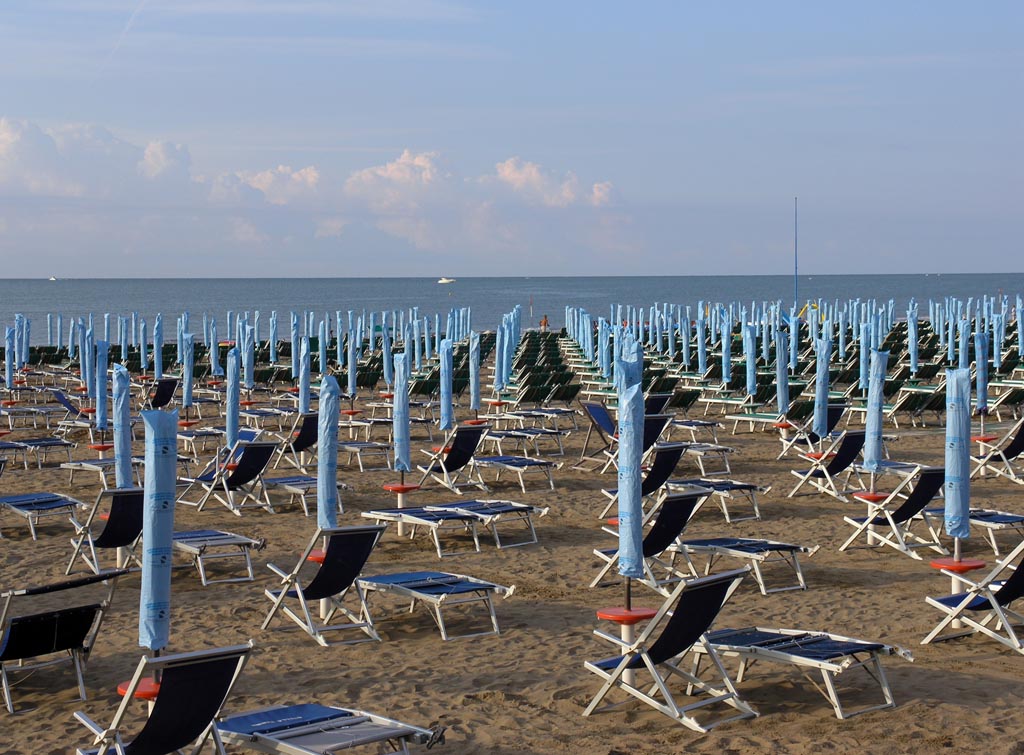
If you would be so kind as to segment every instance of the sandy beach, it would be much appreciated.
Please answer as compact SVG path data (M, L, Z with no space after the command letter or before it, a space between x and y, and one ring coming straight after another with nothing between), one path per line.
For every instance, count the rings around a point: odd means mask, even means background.
M683 751L725 753L849 751L902 753L976 749L981 735L989 752L1021 752L1022 657L980 636L923 647L918 643L941 617L923 598L948 593L950 582L927 565L890 549L837 552L850 530L841 515L862 513L862 506L814 494L787 499L794 461L775 461L780 442L775 434L721 431L721 442L734 447L731 477L772 487L760 499L762 519L726 524L716 505L707 503L687 528L689 538L728 535L767 537L821 548L803 563L809 589L762 596L748 577L725 608L716 626L760 625L831 631L900 646L913 652L914 663L893 656L883 661L898 706L840 722L825 699L793 668L760 664L738 688L761 716L721 727L710 734L698 734L635 702L587 719L580 714L600 684L582 663L611 655L609 646L593 636L598 608L622 603L622 585L588 589L598 564L591 550L615 545L596 517L605 503L599 488L614 486L615 476L570 470L582 444L586 419L580 416L580 431L571 433L553 493L537 478L528 477L525 495L511 479L499 481L487 496L546 506L550 513L536 520L540 544L498 550L485 532L478 555L467 537L448 540L460 553L439 561L428 538L399 539L392 524L369 560L365 574L430 568L458 572L517 587L511 598L496 601L502 635L444 642L426 611L410 613L387 595L370 602L382 642L324 648L282 619L266 632L258 628L270 604L262 591L273 583L268 561L289 570L315 530L315 519L283 505L276 515L253 509L239 518L217 503L201 512L178 506L176 528L221 528L267 540L266 549L255 554L256 582L202 586L194 568L180 568L173 576L171 651L186 651L254 640L257 649L227 707L230 712L274 704L312 701L361 708L424 726L447 726L445 753L658 753ZM88 732L71 718L77 709L106 724L117 702L116 684L130 676L142 652L137 643L139 575L123 578L85 673L89 700L78 701L72 671L66 666L38 671L14 687L18 715L3 714L2 753L65 753L88 743ZM63 576L72 530L66 519L45 520L34 543L22 519L5 514L0 521L3 589L57 581ZM4 494L49 490L92 502L99 489L97 476L83 472L71 486L55 455L41 470L9 464L0 482ZM359 513L395 503L380 486L397 481L398 473L339 466L339 478L353 489L342 493L345 525L366 523ZM932 420L927 428L887 427L891 457L928 464L943 462L943 428ZM1013 483L988 479L972 486L972 505L1023 512ZM435 485L409 496L413 505L450 501L454 494ZM992 553L979 532L973 532L964 553L992 562ZM634 603L656 608L661 598L638 586ZM431 443L414 428L414 460ZM879 695L876 686L845 699L868 702ZM684 457L676 476L695 477L698 470ZM18 427L9 439L44 434ZM81 442L74 458L91 454ZM144 703L132 709L141 722Z

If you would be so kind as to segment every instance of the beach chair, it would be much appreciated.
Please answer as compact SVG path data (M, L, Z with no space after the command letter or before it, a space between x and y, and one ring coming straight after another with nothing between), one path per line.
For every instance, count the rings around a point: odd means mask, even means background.
M203 585L249 581L254 581L254 574L251 558L251 550L261 551L265 546L267 541L220 530L206 530L177 531L173 533L173 548L187 555L199 573ZM210 579L207 566L207 561L216 561L220 563L229 558L232 562L242 560L245 571L245 576L224 576Z
M776 459L781 459L792 451L797 450L802 456L805 452L797 446L804 446L807 453L814 452L815 448L825 441L834 439L835 430L842 418L847 408L845 404L829 404L826 409L826 434L823 439L813 432L813 417L809 417L802 426L794 427L790 424L785 428L780 428L780 439L782 443L782 449Z
M970 474L971 479L983 477L989 472L1002 477L1018 484L1024 484L1024 476L1018 472L1014 465L1019 459L1024 450L1024 417L1012 426L1001 438L991 443L982 442L979 444L983 453L973 458L974 466Z
M423 474L418 484L422 487L429 477L451 491L461 495L459 487L474 486L484 491L490 490L477 473L474 480L471 462L488 427L487 425L460 425L446 443L430 455L430 459L426 466L417 466Z
M141 567L141 562L134 556L134 549L143 532L144 491L141 487L100 491L82 523L78 521L72 512L71 522L75 529L75 536L71 541L73 551L64 574L70 574L77 559L81 559L90 570L97 574L102 572L98 551L117 551L123 549L119 554L124 560L117 566L127 566L132 562ZM101 514L101 508L106 508L105 514ZM96 526L100 530L94 533Z
M116 470L116 459L111 457L82 460L61 463L60 468L69 470L69 484L73 484L75 472L93 472L98 474L101 486L105 489L109 488L108 473ZM141 461L132 458L129 462L138 483L142 482L138 475L138 471L141 465Z
M314 412L296 415L290 432L285 436L281 438L282 442L278 447L273 469L278 468L282 461L286 461L302 473L307 474L309 461L306 457L317 444L319 435L318 420L318 413Z
M552 461L522 456L512 456L504 455L500 456L474 457L470 462L471 468L470 478L474 476L483 479L479 469L489 469L496 470L495 482L499 481L502 472L506 471L516 473L522 492L526 493L524 474L531 471L538 472L546 476L551 491L555 490L552 473L552 469L557 469L560 465Z
M71 452L75 444L64 439L52 437L43 437L39 438L22 438L16 441L12 440L0 441L0 451L8 451L13 458L21 457L25 469L29 469L29 455L34 456L37 464L37 468L41 469L48 454L52 451L60 451L66 453L68 462L72 460Z
M851 638L826 632L756 627L747 627L740 629L718 629L707 633L707 641L722 658L735 657L741 659L736 678L736 685L742 684L748 670L759 661L795 666L830 703L838 719L843 720L868 712L895 707L894 697L881 664L881 656L896 655L912 662L913 658L908 651L881 643ZM884 702L849 710L841 703L837 684L840 676L856 669L863 669L866 673L862 678L878 684ZM814 677L820 671L821 683L817 683Z
M645 415L641 445L642 456L645 457L658 443L672 419L671 415ZM618 469L618 434L612 437L610 447L604 450L605 464L600 470L602 474L613 468ZM702 444L688 444L687 450L693 446Z
M616 424L607 407L603 403L581 401L580 405L590 423L584 441L579 460L574 464L574 468L586 471L592 471L604 466L607 461L604 453L611 448L612 440L616 433ZM602 446L595 451L588 452L592 436Z
M351 464L354 458L357 462L360 471L383 469L392 469L392 464L390 454L394 445L390 443L371 441L360 441L339 439L338 446L338 453L348 453L347 463ZM383 457L384 465L373 467L364 467L364 455Z
M240 516L242 508L249 502L274 513L263 480L263 474L278 447L277 442L259 441L248 443L240 441L223 461L216 457L206 469L194 478L181 478L186 486L176 499L179 503L195 506L200 512L211 497L221 502L233 513ZM196 484L203 490L203 494L197 502L183 500Z
M969 512L970 526L983 529L987 538L993 549L994 555L998 557L1001 553L995 536L997 532L1007 530L1013 531L1024 540L1024 515L995 510L972 508ZM942 514L936 510L936 514Z
M974 581L960 573L942 569L943 574L958 580L968 588L965 592L939 597L926 597L926 602L943 613L944 617L934 629L922 640L922 644L947 640L976 633L981 633L1009 647L1019 653L1024 654L1024 643L1016 630L1024 621L1024 615L1010 608L1011 604L1024 595L1024 570L1021 557L1024 552L1024 541L1022 541L978 581ZM955 621L969 629L946 634L940 634ZM1002 580L998 579L1006 572L1010 573Z
M737 451L733 448L715 443L685 442L683 451L686 456L693 457L702 476L713 475L731 474L730 456ZM715 459L719 462L716 469L708 469L705 458Z
M318 481L316 476L306 475L293 475L283 477L263 478L263 484L269 495L269 490L280 489L288 493L290 497L289 502L293 504L298 500L306 517L310 516L308 496L315 493ZM349 486L341 482L337 482L337 491L350 490ZM343 514L343 501L339 495L338 502L338 513Z
M584 668L603 679L602 686L583 712L584 716L610 709L618 704L601 705L613 689L619 689L691 729L704 733L729 721L755 717L757 713L741 699L717 652L707 639L707 633L721 610L748 571L744 569L680 582L632 643L597 629L593 634L616 645L622 655L584 663ZM710 668L716 672L714 679L703 679L683 666L684 657L698 646L711 662ZM696 718L693 714L708 705L724 704L736 710L729 715L712 720ZM685 682L686 694L703 693L701 697L685 704L679 702L669 685L675 676ZM641 683L636 676L644 671L650 678L650 683Z
M646 474L641 484L641 498L649 498L655 495L669 480L684 452L685 445L678 443L663 443L657 445ZM602 489L602 493L610 499L599 516L602 520L618 502L618 488L614 489Z
M83 712L75 712L74 717L95 735L90 745L76 750L77 755L102 755L113 753L158 755L179 752L191 744L190 752L197 755L209 740L217 754L224 755L225 750L214 723L244 667L253 648L251 640L248 644L150 658L143 655L108 726L102 727ZM141 682L159 674L159 693L141 729L129 743L124 741L122 730L129 710L135 703L134 696Z
M650 528L643 538L642 549L644 578L635 580L666 596L672 589L665 587L680 580L684 575L675 568L674 559L677 552L669 549L677 541L692 517L711 493L708 489L696 488L685 492L667 495L660 502ZM597 587L618 563L619 553L618 548L596 549L592 552L604 564L589 586ZM658 557L668 550L671 556L665 560Z
M749 563L761 594L766 596L771 593L793 590L805 590L807 587L799 560L799 554L814 555L820 546L809 547L765 539L719 537L702 539L690 539L683 541L677 546L684 556L693 575L699 572L690 556L698 554L708 557L702 574L708 575L717 561L724 557L742 559ZM795 576L796 582L768 588L763 571L766 565L785 565Z
M666 484L668 489L679 487L691 487L696 486L710 489L718 502L726 522L730 524L736 522L750 520L761 520L757 493L767 494L772 486L760 486L753 483L729 479L700 477L700 478L669 480ZM730 509L729 505L734 502L740 502L750 507L750 515L737 517Z
M440 504L432 504L424 507L425 511L452 512L473 516L491 531L498 549L533 544L539 542L533 520L534 515L544 517L550 509L506 500L474 500ZM507 539L503 541L498 527L508 521L526 530L526 536L511 542Z
M88 504L65 495L49 492L38 492L12 495L0 497L0 509L16 514L26 520L33 540L37 540L37 526L40 520L44 518L70 516L77 507L86 508Z
M792 498L805 484L809 484L817 490L845 502L847 499L837 486L836 477L853 464L863 447L865 439L865 431L855 431L847 430L820 453L801 455L813 466L804 470L791 470L792 474L798 478L799 482L787 496Z
M380 640L368 610L363 589L356 583L356 579L383 533L384 526L365 526L318 529L291 571L286 572L273 564L268 564L268 568L281 579L277 590L265 589L265 596L272 601L272 606L260 628L267 630L279 610L323 646ZM339 643L329 643L325 634L356 629L366 636ZM300 571L306 562L314 559L319 565L317 572L307 581L301 576ZM328 601L330 607L319 624L313 617L319 601ZM358 605L354 611L344 606L344 600L351 593ZM344 623L330 624L336 614L344 619ZM314 555L314 551L322 539L323 549ZM292 601L297 605L294 610L287 601Z
M69 662L75 670L80 699L86 699L83 671L100 629L105 613L112 601L118 578L127 572L123 570L114 570L96 575L86 576L47 585L6 591L0 594L0 676L5 707L9 713L15 713L10 674L15 673L31 674L41 668ZM101 601L82 605L63 605L59 608L25 615L12 615L12 605L36 597L67 593L64 602L70 602L70 591L101 583L106 586L106 595Z
M360 710L308 703L304 704L277 706L234 714L222 718L216 725L222 741L227 744L279 755L286 753L293 755L322 755L373 744L390 751L409 754L409 743L424 745L428 748L444 742L444 726L430 730Z
M419 602L429 607L443 641L500 634L499 627L493 601L494 594L507 598L514 593L515 585L507 587L465 575L442 572L424 571L414 571L387 575L378 575L359 578L357 583L368 595L377 592L386 593L410 601L410 613ZM459 634L451 634L443 611L450 608L465 609L474 606L482 608L489 618L490 628L482 630L474 628Z
M918 560L922 559L915 549L927 548L942 554L949 553L939 542L939 532L925 508L939 493L945 482L945 469L941 467L921 467L918 474L906 477L882 500L877 502L856 493L852 496L867 503L868 512L866 517L854 517L844 516L844 521L855 528L854 532L838 549L844 551L852 547L854 542L866 535L866 547L887 545ZM912 532L911 527L917 520L922 520L929 537Z

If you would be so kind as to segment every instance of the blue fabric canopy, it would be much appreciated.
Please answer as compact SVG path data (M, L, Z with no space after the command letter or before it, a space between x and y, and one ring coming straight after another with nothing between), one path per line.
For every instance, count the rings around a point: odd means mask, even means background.
M321 382L319 404L317 458L317 524L320 529L327 529L337 527L338 516L337 469L338 427L340 407L340 390L336 379L332 376L325 376Z
M170 632L172 555L176 490L177 440L178 411L149 410L141 412L146 431L143 535L139 627L139 645L157 651L167 646Z
M121 365L115 365L113 371L113 429L116 488L132 487L131 416L130 376L127 369Z
M408 353L396 353L394 358L395 382L393 400L393 428L394 462L396 471L407 472L412 471L410 443L409 402L408 373L407 367Z
M883 455L883 417L884 389L889 351L872 351L870 361L870 368L867 404L867 412L865 422L865 441L863 451L863 467L873 474L878 471Z
M945 453L945 531L951 537L965 540L969 535L970 481L971 390L970 371L965 368L947 370Z
M616 355L614 374L618 400L618 488L619 574L628 578L643 578L642 530L643 524L641 469L644 428L644 399L642 386L643 348L630 335Z
M240 352L238 347L234 346L227 352L227 386L225 404L226 434L226 444L230 449L238 442L239 432L240 387Z
M453 403L453 342L447 338L441 341L440 358L440 430L445 431L455 427Z

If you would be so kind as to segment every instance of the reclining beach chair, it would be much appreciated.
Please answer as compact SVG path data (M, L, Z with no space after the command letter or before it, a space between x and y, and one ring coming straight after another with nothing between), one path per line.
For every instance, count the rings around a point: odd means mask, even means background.
M841 720L872 711L895 707L893 695L880 661L882 655L897 655L912 662L913 658L908 651L893 646L851 638L825 632L755 627L738 629L720 629L709 632L706 637L709 645L717 651L720 657L737 657L741 660L735 683L742 684L747 670L759 661L779 663L796 666L833 707L836 717ZM865 706L853 711L845 709L840 701L837 686L838 677L853 669L863 669L870 680L879 685L883 699L882 703ZM813 675L816 670L821 673L821 684L816 683Z
M216 457L204 471L194 478L181 478L186 486L176 499L179 503L196 506L200 512L211 497L221 502L233 513L240 516L242 508L250 501L274 514L263 480L263 474L278 447L277 442L261 441L246 443L240 441L224 460ZM183 499L196 484L204 491L200 499L194 503Z
M584 667L604 680L602 686L583 712L584 716L610 709L618 703L598 708L613 689L620 689L689 728L703 733L730 721L755 717L757 713L740 698L717 652L707 639L707 634L718 614L747 572L743 569L685 581L680 581L655 615L632 643L597 629L594 634L616 645L622 655L584 663ZM698 648L710 659L716 679L704 680L684 667L684 656ZM739 712L715 720L699 720L692 714L706 706L724 703ZM703 693L697 700L681 705L669 685L674 676L686 682L686 694ZM650 675L650 682L641 682L636 676L644 672Z
M222 718L216 725L222 741L227 744L279 755L286 752L292 755L324 755L376 743L383 750L409 754L408 743L424 745L428 748L444 742L443 727L432 730L426 729L363 711L311 703L273 707L239 713Z
M123 548L124 563L117 563L121 568L135 562L141 568L141 563L133 551L142 534L143 528L144 491L141 487L101 491L82 522L78 521L72 512L71 521L75 529L75 536L71 541L73 551L64 574L70 574L78 557L96 574L102 573L98 551L116 551ZM101 508L106 508L105 516L101 514ZM92 532L95 526L100 528L97 533Z
M94 737L90 745L76 750L77 755L93 755L143 753L154 755L179 752L191 744L190 752L197 755L210 740L215 752L224 755L225 750L214 723L226 701L254 646L250 642L242 645L169 655L156 658L142 657L109 726L100 726L83 712L75 712L74 717L93 733ZM134 695L141 682L159 673L160 685L159 693L141 729L132 741L125 743L121 731L128 711L135 704Z
M506 587L484 580L460 574L426 571L415 571L388 575L378 575L359 578L356 583L368 594L375 592L387 593L410 601L409 611L414 610L417 603L427 605L444 641L461 638L466 638L500 634L492 596L499 595L507 599L514 593L515 585ZM488 614L490 629L469 631L459 634L451 634L444 616L444 608L464 608L479 605Z
M318 440L318 413L314 412L297 415L290 431L287 435L281 438L282 442L277 449L277 453L273 468L278 468L282 461L286 461L304 474L308 473L307 467L310 462L305 457L311 454L312 449L316 447Z
M654 450L653 459L641 484L641 498L647 498L654 496L668 482L684 451L686 445L678 443L663 443L657 445ZM602 520L618 502L618 488L614 489L602 489L602 493L610 499L599 516Z
M772 486L761 486L751 483L730 479L701 477L699 478L670 480L665 484L669 490L680 486L691 487L695 486L711 489L718 502L726 522L730 524L736 522L750 520L760 520L760 512L757 497L758 493L767 494ZM750 506L751 513L745 516L737 517L730 510L728 505L732 502L741 502Z
M178 378L167 377L153 381L145 390L141 408L145 410L161 409L170 405L173 400L178 387L179 382Z
M0 592L0 679L5 705L9 713L15 713L9 674L26 672L31 675L35 670L57 664L70 663L75 670L80 699L86 699L83 670L102 624L103 617L112 600L118 578L127 572L123 570L114 570L97 575L90 575L48 585ZM101 601L85 605L64 605L57 609L20 616L12 615L11 609L15 599L52 595L100 583L106 586L106 595Z
M491 531L498 549L538 543L536 530L532 519L534 515L545 516L550 509L504 500L474 500L440 504L432 504L424 507L425 511L451 512L473 516ZM526 537L510 542L506 539L503 543L498 526L510 520L515 525L519 525L526 530Z
M992 443L979 443L983 453L979 456L974 457L974 467L971 472L971 479L983 477L989 472L1007 479L1018 484L1024 484L1024 474L1019 473L1014 465L1019 459L1024 450L1024 418L1022 418L1000 438Z
M844 521L855 528L854 532L838 549L844 551L863 535L868 539L866 547L887 545L918 560L922 559L915 549L928 548L942 554L949 553L939 542L939 532L925 508L942 489L945 481L945 469L941 467L921 467L917 475L905 477L883 500L876 502L854 494L854 498L866 501L868 508L867 517L854 517L844 516ZM912 531L911 526L918 520L922 520L929 534L927 538ZM904 492L912 487L908 495Z
M604 453L611 448L613 439L616 433L616 424L607 407L603 403L581 401L580 405L590 423L584 441L580 457L573 468L585 471L592 471L604 466L607 462ZM588 453L591 437L595 437L596 442L603 444L597 450Z
M847 408L845 404L828 404L826 411L826 434L823 439L813 432L813 417L809 417L803 426L784 428L786 432L780 432L782 448L776 459L781 459L794 449L802 454L814 452L816 447L826 441L834 438L835 430L842 418Z
M642 547L644 578L635 581L646 585L660 594L667 595L672 589L664 587L679 581L684 576L674 565L675 553L669 548L678 540L691 518L712 492L706 489L696 488L685 492L667 495L660 502L652 525L643 538ZM592 552L604 564L590 584L591 588L598 586L618 563L619 553L618 548L596 549ZM666 559L657 558L667 550L672 555Z
M470 462L471 471L470 478L474 476L482 480L480 469L491 469L496 470L495 482L499 481L502 472L506 471L516 473L522 492L526 493L524 474L530 471L536 471L546 476L551 491L555 490L552 471L560 466L558 463L547 460L521 456L513 456L504 455L500 456L474 457Z
M951 639L975 633L981 633L1009 647L1019 653L1024 654L1024 643L1016 630L1024 621L1024 615L1010 608L1011 603L1024 596L1024 566L1019 562L1024 551L1024 540L979 580L973 581L962 574L942 569L943 574L957 579L969 588L964 592L940 597L926 597L925 601L945 614L941 622L922 640L922 644ZM940 634L956 620L967 626L967 630L944 635ZM1004 580L998 580L1006 571L1010 571Z
M173 547L189 557L199 574L203 585L249 581L255 580L251 558L251 550L263 550L267 541L220 530L192 530L173 532ZM215 560L221 562L226 559L242 560L246 576L225 576L214 579L210 579L207 568L207 561Z
M865 431L855 431L847 430L821 452L810 455L801 456L813 465L806 470L791 470L792 474L800 480L787 497L792 498L805 484L809 484L817 490L845 502L847 498L838 488L836 482L837 476L851 466L863 448L865 437Z
M283 613L323 646L330 646L325 633L356 629L366 636L338 644L351 644L379 639L368 610L363 589L356 583L356 579L383 533L384 526L365 526L318 529L291 571L286 572L271 563L267 567L281 579L277 590L265 589L265 595L273 604L261 627L266 630L279 610ZM306 561L315 560L320 565L316 573L308 582L299 574ZM314 618L318 601L327 600L332 605L320 624ZM359 605L353 611L342 604L350 592ZM346 619L345 623L329 624L336 614ZM313 554L321 540L325 541L321 553ZM286 601L295 601L295 610Z
M478 474L474 480L471 462L488 427L487 425L460 425L448 442L431 454L427 466L417 466L423 474L418 484L422 487L429 477L452 491L461 495L459 488L471 485L486 491L490 490ZM462 479L465 472L465 480Z
M11 495L0 497L0 509L19 515L27 521L33 540L37 540L37 525L42 518L70 516L77 507L87 508L87 504L68 496L50 492L40 492Z
M657 445L672 419L671 415L645 415L644 420L641 452L644 458ZM599 471L603 474L613 467L618 470L618 434L612 437L610 447L604 450L605 464ZM686 449L687 451L694 446L703 444L687 444Z

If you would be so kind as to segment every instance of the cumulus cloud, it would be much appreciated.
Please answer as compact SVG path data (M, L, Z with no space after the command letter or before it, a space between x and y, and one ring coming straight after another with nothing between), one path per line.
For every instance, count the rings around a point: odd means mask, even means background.
M137 163L138 172L143 176L150 179L172 177L182 180L188 180L190 176L190 165L191 161L188 149L185 146L164 141L151 141L145 148L142 159Z
M320 177L318 169L312 165L294 171L290 166L280 165L276 168L259 172L243 172L238 174L242 181L261 192L270 204L284 205L296 200L312 196L316 193Z
M375 211L385 213L415 208L420 200L438 185L445 177L437 165L438 152L414 153L407 149L395 160L382 165L359 170L351 174L345 183L345 193L352 198L364 201Z
M328 217L316 220L316 229L314 234L314 238L340 238L345 227L349 225L349 221L341 217Z
M512 157L496 165L496 179L530 200L538 202L550 207L565 207L574 203L578 198L579 181L576 175L570 172L562 180L544 172L539 164L522 160L518 157Z

